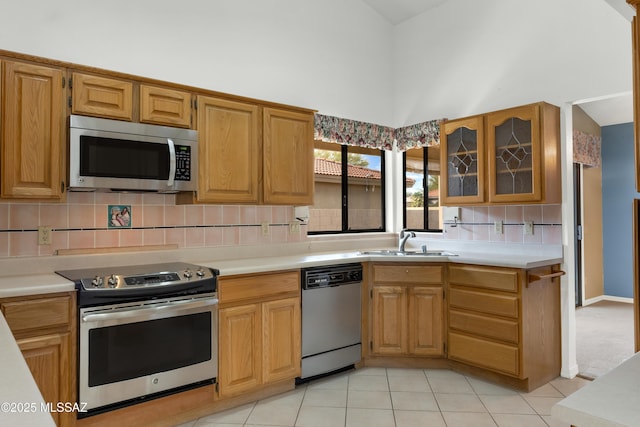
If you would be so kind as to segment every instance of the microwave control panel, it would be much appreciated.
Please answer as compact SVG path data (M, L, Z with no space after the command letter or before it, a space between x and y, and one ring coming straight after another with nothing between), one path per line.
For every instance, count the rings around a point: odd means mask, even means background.
M177 181L191 181L191 147L184 145L179 145L175 144L176 166L176 170L174 179Z

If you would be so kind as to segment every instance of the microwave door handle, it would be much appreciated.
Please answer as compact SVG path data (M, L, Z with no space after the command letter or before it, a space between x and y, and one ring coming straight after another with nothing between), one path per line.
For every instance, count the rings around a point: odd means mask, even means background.
M167 184L168 187L172 187L174 185L174 181L176 169L176 161L175 146L173 140L167 137L167 142L169 150L170 159L169 164L169 178Z

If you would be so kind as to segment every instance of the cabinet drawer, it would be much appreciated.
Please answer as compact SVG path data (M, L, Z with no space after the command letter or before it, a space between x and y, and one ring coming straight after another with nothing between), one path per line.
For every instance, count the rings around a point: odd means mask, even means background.
M300 275L296 270L291 272L226 278L221 276L218 285L218 291L219 299L221 304L237 301L256 299L269 298L275 295L279 295L292 292L300 292Z
M467 336L451 332L449 335L449 358L515 376L519 376L520 372L519 365L519 351L517 347L499 343L484 340L479 338Z
M13 333L29 330L40 330L46 328L62 327L69 324L72 313L72 302L71 297L56 297L19 301L5 302L1 304L4 316L9 326Z
M374 282L414 283L427 284L431 283L438 284L442 284L442 266L419 266L413 265L409 266L393 265L373 265L373 278Z
M519 313L517 296L485 293L480 291L474 291L463 289L451 288L449 294L449 302L450 306L476 311L484 313L517 318Z
M487 268L471 266L449 266L449 283L503 291L518 292L518 271L514 270L491 268Z
M516 344L519 343L518 322L509 320L494 318L466 312L457 311L453 309L449 311L449 328L456 329L465 332L509 342Z

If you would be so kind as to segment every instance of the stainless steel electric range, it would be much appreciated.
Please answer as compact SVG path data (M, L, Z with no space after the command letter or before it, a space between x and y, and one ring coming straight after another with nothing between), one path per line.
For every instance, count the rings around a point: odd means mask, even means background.
M217 282L218 270L185 263L156 264L57 271L59 275L75 282L78 295L78 401L83 403L88 411L78 417L88 416L182 390L216 382L218 368L217 349Z

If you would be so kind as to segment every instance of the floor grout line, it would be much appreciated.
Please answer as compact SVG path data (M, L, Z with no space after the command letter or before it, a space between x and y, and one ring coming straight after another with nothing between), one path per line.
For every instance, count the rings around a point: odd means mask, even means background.
M490 383L484 380L459 374L446 370L441 371L434 375L442 375L441 377L429 376L427 370L421 368L422 376L417 378L425 381L428 391L404 391L396 390L397 402L393 400L392 382L397 389L398 383L403 381L394 378L401 378L405 375L393 375L392 371L385 369L384 373L384 380L386 384L387 391L380 390L379 397L385 396L389 399L390 407L386 407L386 403L379 401L384 407L375 408L376 402L364 401L365 408L349 407L349 401L350 395L359 392L377 391L376 388L382 388L383 381L369 378L379 378L383 375L369 375L352 371L336 374L336 379L343 375L347 375L344 383L331 384L322 389L322 383L316 383L320 386L312 388L313 382L300 385L289 392L291 400L297 408L289 407L290 411L296 410L295 418L291 426L282 426L274 423L270 420L251 420L252 415L257 414L255 411L261 401L252 402L247 415L241 424L225 422L230 425L247 426L267 424L277 427L290 427L300 425L308 426L308 422L314 423L313 418L309 418L315 411L312 409L304 413L304 418L301 417L303 413L303 406L310 408L319 408L316 412L320 414L333 409L344 409L344 415L342 419L343 427L353 427L360 426L358 417L365 411L378 409L386 411L384 417L388 417L387 427L397 427L402 422L406 422L407 418L399 418L403 413L402 417L423 417L429 414L439 414L438 425L452 426L452 419L468 420L461 424L454 424L458 426L474 425L473 421L480 423L479 415L486 421L493 422L495 426L504 426L505 420L511 420L522 419L523 421L536 419L542 422L544 426L552 425L556 427L556 423L550 424L545 418L550 419L550 416L540 413L521 392L510 394L482 394L481 391L493 391L489 389L484 389L479 381ZM345 398L343 405L323 404L317 407L311 402L305 403L311 390L337 391L344 390ZM469 412L461 408L456 407L452 411L450 404L456 400L456 396L472 396L480 402L479 408L483 408L484 412ZM405 397L411 399L411 393L425 393L432 396L436 410L422 409L432 404L425 405L417 404L421 409L414 409L410 408L411 400L403 401ZM528 413L521 405L518 399L512 413L508 406L494 406L491 399L498 401L502 398L510 399L514 396L519 396L533 413ZM206 417L183 424L178 427L203 427L217 425L215 413ZM557 396L535 395L528 397L537 398L562 398L566 395L550 381L551 389L562 397ZM436 391L430 382L436 379L440 380L435 384L439 390L448 381L456 382L451 389L444 389L448 392ZM436 397L437 394L451 396L452 401L448 401L444 409L451 409L443 411L443 407ZM287 407L280 401L274 401L274 408L282 410ZM357 386L365 390L352 390L353 382L357 375L359 379ZM378 385L372 390L366 390L367 384ZM319 419L317 424L311 425L326 425L324 419ZM225 411L225 416L233 415L233 409ZM467 390L467 385L472 392L461 392L455 390ZM261 412L267 414L269 411L262 407ZM203 418L211 417L207 421L200 423ZM356 413L353 418L349 417L350 409L352 414ZM495 411L491 411L488 405L495 407ZM483 401L482 396L487 397L487 402ZM469 401L468 397L459 402ZM407 378L416 378L414 374ZM262 399L263 402L273 397ZM408 409L402 409L405 405ZM541 411L545 408L543 404ZM570 386L567 390L573 389ZM393 420L393 425L389 423Z

